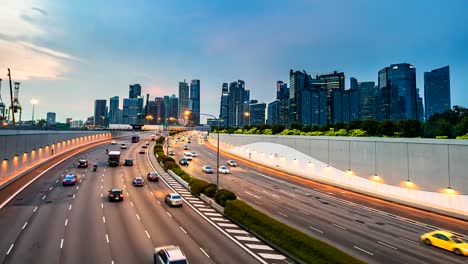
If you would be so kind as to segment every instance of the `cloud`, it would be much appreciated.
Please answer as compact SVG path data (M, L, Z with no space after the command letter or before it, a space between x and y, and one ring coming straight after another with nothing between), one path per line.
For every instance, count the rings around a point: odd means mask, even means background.
M47 14L49 13L44 10L40 8L36 7L32 7L32 10L34 10L40 13L45 16L49 15Z

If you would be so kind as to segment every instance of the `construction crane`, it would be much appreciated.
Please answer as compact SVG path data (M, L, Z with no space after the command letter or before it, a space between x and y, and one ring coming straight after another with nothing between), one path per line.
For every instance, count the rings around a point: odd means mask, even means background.
M1 96L1 87L2 79L0 79L0 125L2 125L3 121L5 118L5 104L2 99Z
M21 122L22 110L22 108L19 102L19 88L20 84L19 82L15 82L14 84L15 88L14 95L13 93L10 69L8 69L9 82L10 88L10 92L11 104L9 108L8 115L8 121L10 118L10 112L12 116L12 124L14 125L16 124L15 115L19 110L19 122Z

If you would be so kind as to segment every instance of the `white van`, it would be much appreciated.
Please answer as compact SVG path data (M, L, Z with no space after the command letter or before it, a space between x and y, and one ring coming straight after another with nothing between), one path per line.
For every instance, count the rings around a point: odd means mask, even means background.
M184 152L184 156L186 159L191 161L192 159L192 154L189 152Z

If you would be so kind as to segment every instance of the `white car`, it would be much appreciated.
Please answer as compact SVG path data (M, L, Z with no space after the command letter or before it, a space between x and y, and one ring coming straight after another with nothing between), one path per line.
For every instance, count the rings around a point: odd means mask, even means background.
M223 174L229 174L230 172L227 166L226 166L223 165L219 167L218 171Z
M185 158L190 161L192 160L192 154L190 153L185 153L184 155L184 159Z
M194 152L191 152L192 157L198 157L198 154L197 153L193 151Z
M237 165L236 161L232 160L228 160L227 162L227 166L228 165L232 167L237 167Z
M157 264L170 264L174 263L181 264L188 264L188 262L184 254L180 248L176 246L170 245L171 246L166 246L157 248L155 249L154 258L154 263Z
M150 143L151 142L147 141L145 143L146 146L150 145Z
M116 145L118 143L114 140L112 140L111 143L111 145Z
M204 165L202 168L202 171L205 173L213 173L213 169L212 167L208 165Z
M119 148L123 149L127 149L126 143L125 145L124 143L120 145L122 146Z

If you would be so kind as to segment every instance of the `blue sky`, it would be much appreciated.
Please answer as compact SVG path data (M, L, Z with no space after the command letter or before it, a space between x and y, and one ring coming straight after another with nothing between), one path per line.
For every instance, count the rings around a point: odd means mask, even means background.
M129 83L141 83L145 94L149 93L153 97L177 93L179 80L201 79L201 110L205 113L217 115L219 110L219 100L222 83L243 79L251 93L251 97L267 103L274 99L276 80L288 81L290 69L305 70L311 73L324 73L336 70L345 72L348 86L350 76L362 81L377 81L377 71L393 63L407 62L413 64L417 71L417 86L423 91L423 72L447 65L451 66L452 104L468 106L467 80L468 64L468 0L432 1L311 0L297 1L161 1L157 0L111 1L72 0L68 1L38 0L4 0L0 22L0 78L4 78L1 97L8 102L6 67L11 67L13 78L21 82L20 99L24 109L23 116L29 120L32 109L30 101L33 97L39 100L36 110L36 118L50 111L57 112L57 119L63 122L65 118L83 119L93 114L94 99L107 99L115 95L127 97Z

